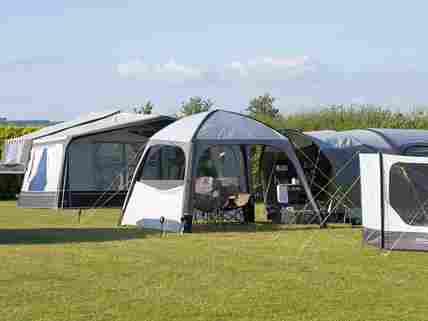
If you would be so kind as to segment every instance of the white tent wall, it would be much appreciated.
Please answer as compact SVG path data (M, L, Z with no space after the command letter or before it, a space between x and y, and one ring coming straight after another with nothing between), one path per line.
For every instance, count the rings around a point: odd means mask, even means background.
M191 173L190 166L191 162L190 151L191 144L182 142L157 140L149 140L138 163L137 168L134 172L131 186L127 194L122 211L122 216L119 223L121 225L134 225L146 228L159 229L163 228L170 231L178 231L181 223L181 219L186 212L185 203L186 194L190 185L184 182L191 182ZM183 180L168 179L168 177L162 179L151 177L144 179L145 164L153 160L149 159L151 149L167 147L176 148L182 151L185 159L186 169ZM166 220L163 226L160 221L161 216ZM159 165L157 161L153 166Z
M178 231L183 213L184 185L179 186L168 190L160 190L138 181L137 181L133 189L133 195L130 199L127 208L127 214L122 221L122 225L135 225L146 228L159 229L161 228L160 216L164 217L165 221L164 226L165 230L174 231ZM144 194L144 198L139 196ZM162 212L162 216L158 214Z
M424 157L403 156L384 154L378 155L360 155L362 182L361 194L363 213L363 226L364 230L363 237L365 242L387 249L416 250L428 251L428 216L426 212L427 199L428 195L425 186L428 179L428 158ZM410 168L420 166L425 170L418 172L419 176L413 176L405 169L406 165ZM421 224L414 219L421 215L424 219ZM404 222L404 216L410 214L409 222ZM393 205L402 203L403 208ZM403 180L395 180L401 175ZM419 183L422 190L418 188ZM425 196L421 200L420 196Z
M60 187L60 183L62 176L62 166L64 159L63 153L64 149L64 144L58 143L51 143L49 144L45 144L33 146L29 163L29 165L24 176L23 184L21 190L21 195L24 194L33 200L32 207L38 208L39 207L46 208L44 207L57 208L58 194L57 192ZM23 204L21 197L18 200L18 204L25 207L25 198Z
M360 154L359 157L360 162L361 184L361 197L362 211L363 233L363 239L368 243L380 247L381 243L382 215L382 209L381 205L382 199L381 192L382 177L381 179L380 154Z
M62 157L64 146L64 144L54 143L52 144L46 144L34 146L32 150L30 161L30 166L24 177L24 183L23 181L22 191L35 192L54 192L58 189L63 157Z

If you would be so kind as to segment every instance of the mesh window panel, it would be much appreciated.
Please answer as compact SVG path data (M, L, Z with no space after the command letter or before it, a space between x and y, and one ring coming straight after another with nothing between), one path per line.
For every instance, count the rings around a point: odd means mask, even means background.
M205 212L210 212L222 207L226 202L228 197L240 192L246 193L245 179L246 175L245 171L244 158L240 146L234 145L214 145L205 149L197 162L195 186L194 205L195 209L201 210Z
M390 174L389 192L390 204L402 219L406 223L410 225L423 226L428 226L428 187L427 183L428 179L428 164L404 163L396 163L391 167Z
M144 144L140 143L131 144L119 143L98 143L76 142L71 145L69 152L69 162L68 189L71 191L126 191L130 182Z
M126 183L124 180L124 173L127 168L126 161L127 161L125 144L109 143L99 143L101 144L96 144L94 164L95 172L95 185L97 186L97 190L126 190Z
M240 177L245 177L244 168L244 161L242 153L239 146L218 145L207 148L199 159L197 170L197 177L212 177L220 181L222 185L231 190L231 193L238 192L243 188Z
M143 169L139 179L150 185L154 185L159 188L169 188L176 184L175 182L182 182L184 181L185 169L186 164L184 151L180 148L176 146L166 145L157 145L151 147L144 162ZM166 182L173 182L171 186Z

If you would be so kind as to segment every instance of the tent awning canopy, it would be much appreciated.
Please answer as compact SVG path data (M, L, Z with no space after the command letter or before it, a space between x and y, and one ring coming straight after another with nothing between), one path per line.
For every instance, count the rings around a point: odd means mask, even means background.
M128 127L140 126L144 125L148 132L151 128L154 133L163 127L157 126L157 122L162 122L164 120L169 124L174 118L167 116L154 114L150 115L141 115L133 113L119 112L93 122L83 124L79 126L66 129L60 132L36 139L32 142L35 144L43 144L85 136ZM150 127L150 123L153 123L152 128Z
M33 144L44 144L63 141L67 141L77 137L86 136L103 132L106 132L118 129L135 127L144 125L144 127L135 132L135 136L144 136L149 137L162 128L176 120L169 116L153 114L151 115L143 115L116 110L103 112L93 113L78 117L77 119L47 127L23 136L5 140L2 161L5 164L20 164L25 166L29 159L29 153ZM143 130L145 132L138 132Z

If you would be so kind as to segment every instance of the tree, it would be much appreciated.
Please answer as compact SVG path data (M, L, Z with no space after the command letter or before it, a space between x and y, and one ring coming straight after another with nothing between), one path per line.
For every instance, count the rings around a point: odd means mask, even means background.
M279 109L275 108L274 105L275 98L273 97L268 93L267 93L262 96L257 96L259 97L254 98L250 101L249 106L246 110L251 114L249 115L253 117L262 116L267 116L271 118L277 118L279 115Z
M154 108L154 104L149 100L144 104L140 106L138 106L134 108L134 112L138 114L142 114L147 115L152 114L153 108Z
M204 98L197 96L195 96L190 98L188 102L183 102L182 105L180 112L183 116L186 116L198 113L203 112L209 111L214 105L214 102L209 99L202 99Z

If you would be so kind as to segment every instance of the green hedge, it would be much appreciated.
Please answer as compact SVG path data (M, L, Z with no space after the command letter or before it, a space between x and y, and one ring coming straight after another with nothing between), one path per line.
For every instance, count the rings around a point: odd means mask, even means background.
M385 108L371 105L333 105L321 110L301 113L295 113L282 117L273 124L277 126L278 122L284 128L291 128L305 130L305 131L326 129L343 130L362 128L403 128L428 129L428 108L420 109L405 113L391 111Z
M3 141L10 138L17 137L27 134L39 129L40 128L34 127L27 127L7 126L1 126L0 124L0 160L2 156L3 146Z

